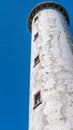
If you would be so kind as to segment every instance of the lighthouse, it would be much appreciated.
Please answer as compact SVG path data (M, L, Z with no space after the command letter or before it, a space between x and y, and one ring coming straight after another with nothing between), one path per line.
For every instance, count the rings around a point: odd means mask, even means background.
M28 26L31 33L31 49L30 78L30 94L29 109L29 130L73 130L73 42L69 27L69 22L70 22L68 14L64 7L63 7L57 3L53 2L44 2L37 5L35 6L31 12L28 19Z

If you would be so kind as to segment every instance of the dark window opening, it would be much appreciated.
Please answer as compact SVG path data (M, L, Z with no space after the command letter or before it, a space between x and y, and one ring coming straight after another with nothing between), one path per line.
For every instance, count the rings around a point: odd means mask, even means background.
M39 55L34 59L34 67L40 62Z
M36 16L34 20L34 24L38 19L38 16Z
M34 41L38 38L39 34L38 36L38 32L37 32L34 37Z
M40 90L38 93L34 95L34 108L32 109L34 109L43 102L41 102L41 97Z

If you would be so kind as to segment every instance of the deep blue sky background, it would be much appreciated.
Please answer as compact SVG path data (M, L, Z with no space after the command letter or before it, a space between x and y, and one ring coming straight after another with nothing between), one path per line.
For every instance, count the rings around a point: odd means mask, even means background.
M28 111L29 91L29 84L30 64L30 59L31 39L31 35L28 29L27 20L28 20L28 16L30 11L34 6L40 2L43 2L43 0L1 0L0 3L0 130L28 130ZM58 2L66 8L69 14L70 18L70 28L73 35L73 1L71 0L56 0Z

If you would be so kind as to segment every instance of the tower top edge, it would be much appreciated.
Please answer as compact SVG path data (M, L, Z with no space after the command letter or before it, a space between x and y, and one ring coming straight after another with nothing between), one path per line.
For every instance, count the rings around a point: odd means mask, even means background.
M31 33L31 31L32 21L36 13L37 13L41 10L48 8L49 10L49 8L53 8L54 10L54 8L60 11L60 13L61 11L64 16L66 20L68 25L69 25L70 21L69 16L65 8L59 4L55 2L44 2L42 3L41 3L35 6L30 13L29 17L28 18L28 26Z

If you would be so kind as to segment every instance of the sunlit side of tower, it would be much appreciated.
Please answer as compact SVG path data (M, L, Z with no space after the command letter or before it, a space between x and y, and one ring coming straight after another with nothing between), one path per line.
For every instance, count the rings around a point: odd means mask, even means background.
M31 32L32 37L31 48L31 59L30 80L30 94L29 113L29 130L73 130L73 46L72 37L70 33L69 26L69 17L67 11L60 5L56 3L52 2L43 2L45 3L41 3L34 8L31 12L28 21L28 25Z

